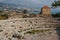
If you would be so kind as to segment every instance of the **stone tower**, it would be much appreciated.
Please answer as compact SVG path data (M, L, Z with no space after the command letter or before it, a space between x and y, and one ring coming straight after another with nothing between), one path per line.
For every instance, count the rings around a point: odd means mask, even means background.
M51 11L50 7L46 6L45 6L41 8L41 14L48 15L50 15L50 11Z

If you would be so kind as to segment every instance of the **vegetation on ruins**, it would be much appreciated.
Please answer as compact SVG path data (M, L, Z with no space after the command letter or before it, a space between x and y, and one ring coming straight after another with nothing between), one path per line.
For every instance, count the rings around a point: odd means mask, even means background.
M59 12L55 14L52 14L53 17L60 17L60 12Z
M8 19L8 15L6 14L2 14L4 15L0 15L0 20L4 19Z
M26 14L27 12L27 10L23 10L23 13Z
M0 30L1 33L3 30Z
M49 29L47 30L32 30L25 32L31 34L39 33L42 32L40 33L45 32L49 31Z

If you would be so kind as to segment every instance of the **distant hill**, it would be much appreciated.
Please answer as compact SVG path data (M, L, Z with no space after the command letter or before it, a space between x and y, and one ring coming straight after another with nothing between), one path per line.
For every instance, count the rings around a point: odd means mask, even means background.
M4 3L0 2L0 7L17 7L19 5L13 4Z
M0 7L8 7L6 6L10 7L14 7L12 8L17 7L22 7L31 8L35 8L35 7L25 6L27 5L18 4L6 3L0 2ZM36 7L36 8L37 8L38 7Z
M13 8L11 9L16 8L29 8L27 6L23 5L20 4L20 5L8 3L4 3L0 2L0 8Z
M31 10L28 9L32 9L29 7L21 4L19 5L8 3L4 3L0 2L0 11L1 9L1 8L5 8L16 9L14 10L21 8L21 10L26 9L27 9L30 11L35 10L33 12L37 13L36 12L38 13L40 11L36 10L33 9Z
M20 5L13 4L9 3L4 3L0 2L0 7L4 8L8 8L6 7L11 8L16 8L19 7L17 8L23 7L27 7L25 6L20 4Z

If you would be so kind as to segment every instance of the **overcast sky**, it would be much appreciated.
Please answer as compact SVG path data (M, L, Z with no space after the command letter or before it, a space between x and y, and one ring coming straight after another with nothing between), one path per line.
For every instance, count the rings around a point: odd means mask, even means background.
M0 2L11 3L17 4L28 5L32 5L30 4L35 5L42 5L40 4L45 5L51 5L52 2L56 0L0 0Z

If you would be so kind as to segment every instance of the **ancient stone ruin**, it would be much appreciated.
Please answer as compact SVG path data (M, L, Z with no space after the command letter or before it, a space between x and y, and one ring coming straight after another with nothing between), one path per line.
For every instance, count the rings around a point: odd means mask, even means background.
M59 37L56 30L55 29L60 25L60 21L59 18L57 18L51 17L50 14L51 16L50 12L50 8L46 6L44 6L41 11L42 11L42 14L36 15L36 17L32 17L28 18L21 18L23 17L19 18L18 18L20 15L19 16L15 14L17 13L15 11L14 14L10 14L10 15L9 19L5 20L0 20L0 40L59 40ZM31 15L29 13L28 15L27 13L28 17ZM27 15L25 14L22 15L21 13L22 17L24 15ZM50 16L50 17L47 16L48 14ZM46 15L47 17L45 17ZM33 16L33 15L32 14L32 16ZM42 15L42 16L41 17L41 15Z

